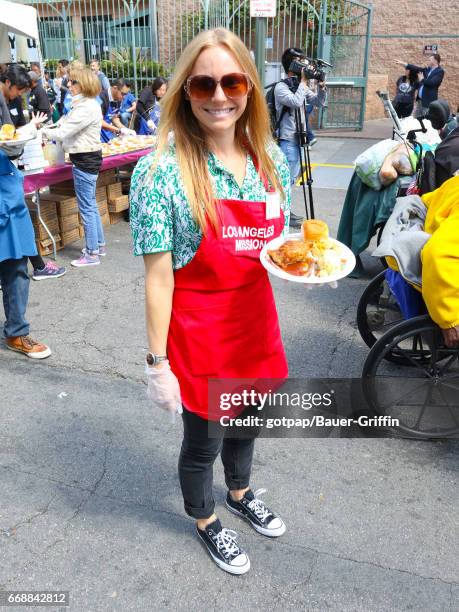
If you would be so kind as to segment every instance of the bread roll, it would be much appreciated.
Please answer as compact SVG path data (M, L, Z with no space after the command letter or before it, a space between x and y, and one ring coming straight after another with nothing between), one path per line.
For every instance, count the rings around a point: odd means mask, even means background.
M305 220L302 224L302 230L303 240L312 242L323 239L327 239L329 236L329 232L327 224L323 221L318 219L311 219L309 220Z
M5 124L1 126L0 135L0 140L4 140L5 141L14 139L16 129L15 129L14 125L9 124Z

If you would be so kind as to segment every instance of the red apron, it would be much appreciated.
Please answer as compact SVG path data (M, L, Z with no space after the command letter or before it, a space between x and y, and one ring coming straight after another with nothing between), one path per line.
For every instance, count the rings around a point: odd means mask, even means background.
M267 273L259 261L259 253L266 242L280 235L284 227L284 217L282 209L278 218L266 220L266 201L218 200L216 205L220 223L217 232L210 228L203 237L197 252L191 262L174 273L175 284L167 351L172 370L179 380L183 405L190 411L205 419L219 420L218 410L208 408L208 378L287 378L288 368L280 333L278 318L272 290Z

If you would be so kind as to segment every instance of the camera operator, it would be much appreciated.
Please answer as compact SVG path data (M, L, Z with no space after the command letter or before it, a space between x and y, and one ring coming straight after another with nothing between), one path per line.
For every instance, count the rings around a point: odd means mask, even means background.
M290 170L291 183L294 183L300 171L300 164L299 141L294 109L300 109L302 123L306 129L307 122L305 105L310 105L321 107L325 105L326 99L326 88L324 80L318 80L318 89L316 94L308 86L308 78L303 70L299 72L293 72L294 62L305 61L305 54L300 48L289 48L283 52L281 61L288 78L281 81L275 86L274 92L276 115L279 122L279 146L287 158ZM291 213L290 224L297 225L302 222L302 218ZM323 79L325 75L321 74Z

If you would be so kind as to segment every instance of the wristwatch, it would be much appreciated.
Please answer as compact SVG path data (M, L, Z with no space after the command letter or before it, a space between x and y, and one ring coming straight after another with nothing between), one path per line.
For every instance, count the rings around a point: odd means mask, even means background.
M167 356L165 355L157 355L153 354L149 351L146 356L146 361L149 366L155 366L159 364L161 362L167 360Z

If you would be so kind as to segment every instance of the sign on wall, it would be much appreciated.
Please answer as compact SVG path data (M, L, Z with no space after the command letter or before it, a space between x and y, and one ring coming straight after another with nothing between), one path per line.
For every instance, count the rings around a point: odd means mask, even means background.
M424 45L424 55L429 56L433 54L438 53L438 44L430 44L428 45Z
M271 18L276 16L276 12L277 0L250 0L250 17L269 17Z

